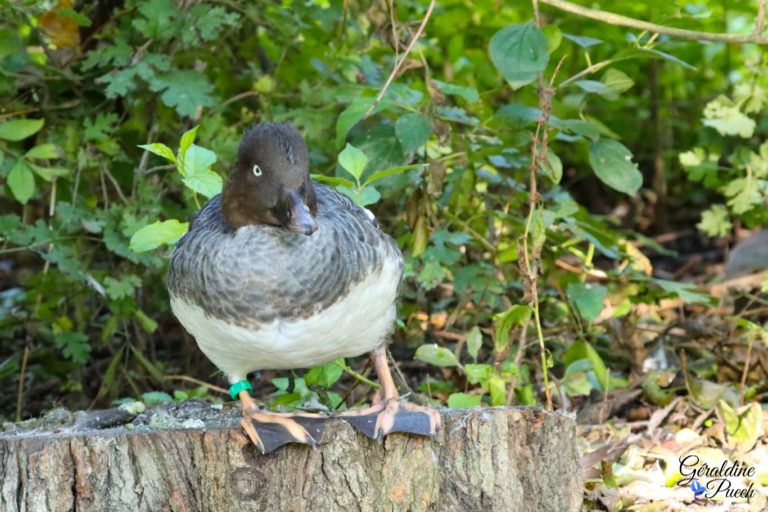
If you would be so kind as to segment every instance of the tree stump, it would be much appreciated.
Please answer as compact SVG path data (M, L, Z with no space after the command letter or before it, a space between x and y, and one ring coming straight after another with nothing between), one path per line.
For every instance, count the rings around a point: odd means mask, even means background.
M434 511L579 511L583 484L574 422L567 417L530 408L488 408L442 412L443 427L434 439L393 433L382 444L368 439L340 420L329 420L316 448L290 444L264 457L253 447L239 427L239 408L233 405L218 411L202 401L191 407L182 402L145 412L130 425L103 429L70 425L54 429L18 430L0 433L0 510L6 512L71 511L387 511L391 510ZM158 424L146 420L154 413L177 419L194 418L198 429L152 428Z

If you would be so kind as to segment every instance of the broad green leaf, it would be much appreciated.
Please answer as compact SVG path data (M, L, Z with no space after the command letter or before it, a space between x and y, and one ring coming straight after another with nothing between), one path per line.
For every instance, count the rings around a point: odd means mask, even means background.
M472 384L480 384L485 386L492 375L496 374L495 368L488 364L468 364L463 367L468 381Z
M607 139L601 139L591 144L589 152L589 161L598 178L604 183L610 187L631 196L635 195L642 185L643 180L642 175L632 160L632 154L625 146L615 140Z
M389 176L401 173L412 169L422 167L424 167L428 164L410 164L412 165L400 166L389 169L378 171L370 175L365 182L364 185L366 185Z
M401 145L404 153L410 153L416 150L422 146L428 141L432 131L428 120L425 116L415 113L411 113L399 117L395 124L395 131L397 138Z
M29 165L35 173L46 181L50 182L60 177L66 176L70 174L70 169L61 167L44 167L40 166L30 163Z
M546 173L550 180L555 184L559 184L562 178L563 170L563 166L559 157L549 148L547 148L547 160L542 163L542 168Z
M7 183L13 195L20 203L25 204L35 194L35 183L32 169L23 159L19 159L11 170L7 178Z
M573 83L587 93L597 94L609 100L613 100L618 98L617 92L602 82L593 80L580 80Z
M352 189L355 185L353 182L347 179L338 177L327 176L316 174L312 174L310 179L320 182L327 183L335 185L342 185Z
M687 283L666 280L655 278L652 280L666 292L675 294L684 301L689 303L708 304L711 302L711 297L707 294L696 291L694 285Z
M151 406L165 404L173 402L173 398L168 393L161 391L151 391L142 394L142 402L147 406Z
M514 326L521 326L529 321L533 311L529 306L523 305L514 305L505 312L494 315L495 343L497 351L503 350L509 342L510 332Z
M488 387L492 406L501 406L506 404L506 384L500 376L496 375L492 375L488 381Z
M599 315L602 311L604 306L604 300L608 290L604 286L597 284L580 284L572 283L567 286L566 291L568 298L575 306L580 315L586 322L591 324Z
M557 25L552 24L548 24L541 29L543 33L547 40L547 50L550 55L559 47L562 41L563 36L561 31Z
M203 147L191 143L188 147L184 148L183 155L183 175L192 175L204 172L209 172L211 167L217 160L217 155L212 151Z
M338 156L338 163L348 172L354 177L359 180L368 162L368 157L362 151L348 143L347 144Z
M450 95L456 95L461 97L470 102L474 102L479 100L479 92L473 87L466 87L444 82L437 80L432 81L443 93Z
M341 113L337 119L336 128L336 146L340 147L343 143L350 129L362 119L364 115L374 102L374 98L361 98L356 100L351 104ZM380 105L376 110L377 112L380 108Z
M181 116L193 117L199 107L206 107L214 104L214 100L211 95L213 88L203 73L190 70L171 71L163 75L157 76L150 80L150 88L156 92L162 92L161 99L165 105L174 108Z
M333 384L337 382L342 375L345 362L343 358L323 365L313 367L304 374L304 379L306 384L311 386L314 385L326 389L330 388Z
M357 195L357 203L361 206L365 206L377 203L381 199L381 195L377 189L371 186L367 186L360 189Z
M135 252L142 252L154 249L164 244L170 244L174 243L185 234L188 229L188 223L179 221L175 219L158 221L143 227L134 233L130 241L130 249Z
M721 399L718 402L717 408L724 422L728 436L728 446L737 450L742 453L750 451L755 445L763 433L763 414L759 403L754 402L738 409L734 409L725 401Z
M26 158L35 159L54 159L59 157L57 147L53 144L44 144L38 145L29 150L25 155Z
M11 141L19 141L25 139L38 132L43 127L44 123L44 119L20 119L18 120L12 120L0 124L0 139Z
M569 119L563 120L556 118L550 118L550 125L556 128L569 131L578 135L582 135L594 141L598 140L600 137L600 127L593 123L588 121L577 119Z
M634 85L634 81L625 73L615 68L609 68L604 74L601 79L601 82L611 89L619 93L625 92Z
M440 367L454 367L459 365L458 361L452 351L444 347L441 347L435 344L426 344L419 347L416 352L414 358Z
M482 395L471 395L463 393L452 393L448 398L447 404L449 408L456 409L464 409L476 407L480 405L482 401Z
M531 23L520 25L511 25L499 31L491 38L489 46L490 57L494 64L513 89L517 89L535 80L537 76L545 70L549 59L547 39L541 31Z
M476 361L480 349L482 345L482 334L479 328L475 325L468 334L466 343L467 345L467 350L472 359Z
M600 356L590 343L585 340L581 339L572 344L566 351L563 362L567 367L579 360L587 360L591 363L591 367L598 384L601 386L601 391L609 390L609 379L607 367Z
M188 149L193 145L196 135L199 126L195 126L183 134L180 140L179 153L183 158Z
M587 376L587 371L583 370L586 365L588 371L592 371L593 367L592 362L586 359L581 359L572 363L567 367L561 383L569 396L587 396L593 388L592 384Z
M563 37L570 40L575 43L579 46L585 49L595 45L603 43L603 41L599 39L583 36L578 36L570 34L562 33Z
M160 143L150 143L152 144L139 145L138 147L148 151L156 155L160 156L173 163L176 163L176 158L173 152L169 147L164 144Z
M201 194L206 197L210 198L220 193L223 186L223 180L219 175L210 170L208 171L201 171L194 174L188 175L182 178L183 183L189 188L194 191Z

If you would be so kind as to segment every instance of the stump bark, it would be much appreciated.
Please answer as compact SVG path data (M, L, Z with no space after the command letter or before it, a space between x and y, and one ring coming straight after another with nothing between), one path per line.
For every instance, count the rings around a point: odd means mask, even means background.
M214 411L205 403L205 412L166 410L163 414L182 419L197 416L206 426L194 429L158 429L133 421L139 426L84 430L66 426L55 431L0 432L0 510L5 512L52 511L401 511L579 511L583 484L574 422L563 416L529 408L489 408L442 413L443 430L433 439L393 433L381 444L362 436L341 420L329 421L316 449L291 444L263 457L239 429L237 408Z

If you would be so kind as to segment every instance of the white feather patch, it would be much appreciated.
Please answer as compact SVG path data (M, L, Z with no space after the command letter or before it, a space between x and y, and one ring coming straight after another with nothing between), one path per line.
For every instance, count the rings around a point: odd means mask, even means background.
M382 343L393 328L396 314L394 303L399 285L400 272L398 264L385 259L381 271L371 275L349 290L348 294L326 309L308 318L292 321L276 320L255 331L234 325L206 314L201 307L179 298L171 297L171 308L186 330L194 337L204 354L233 381L243 380L248 372L264 369L290 369L310 367L342 357L354 357L373 350Z

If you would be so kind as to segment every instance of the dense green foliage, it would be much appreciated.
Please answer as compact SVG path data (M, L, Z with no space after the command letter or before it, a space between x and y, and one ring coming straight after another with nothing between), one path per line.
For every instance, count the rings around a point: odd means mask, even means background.
M675 40L588 20L542 7L542 29L536 26L529 3L448 1L437 4L424 33L380 103L374 100L426 12L426 2L398 2L392 14L385 3L103 0L73 5L69 2L0 1L0 193L0 264L10 267L1 291L0 417L13 418L18 378L24 376L24 414L40 412L55 398L75 408L175 386L165 376L182 373L214 383L213 369L171 316L163 279L170 245L184 233L187 218L222 187L241 134L256 121L278 120L295 124L311 148L312 172L372 209L406 254L406 277L393 352L416 389L452 406L544 403L542 360L553 376L552 395L578 396L623 386L638 364L607 323L594 323L602 313L633 326L639 305L677 296L689 304L711 304L710 298L686 284L651 276L649 263L633 241L666 254L644 235L697 224L708 236L729 236L734 222L750 227L767 224L768 156L765 109L768 65L757 47ZM703 31L749 30L754 17L754 2L704 2L684 6L668 2L632 3L610 1L603 9ZM274 379L278 405L321 401L338 407L342 393L326 392L342 378L362 380L362 361L338 361L309 372L293 386L286 378ZM535 172L537 196L531 197L531 166ZM598 283L589 276L597 266L604 270ZM715 374L704 364L701 378Z

